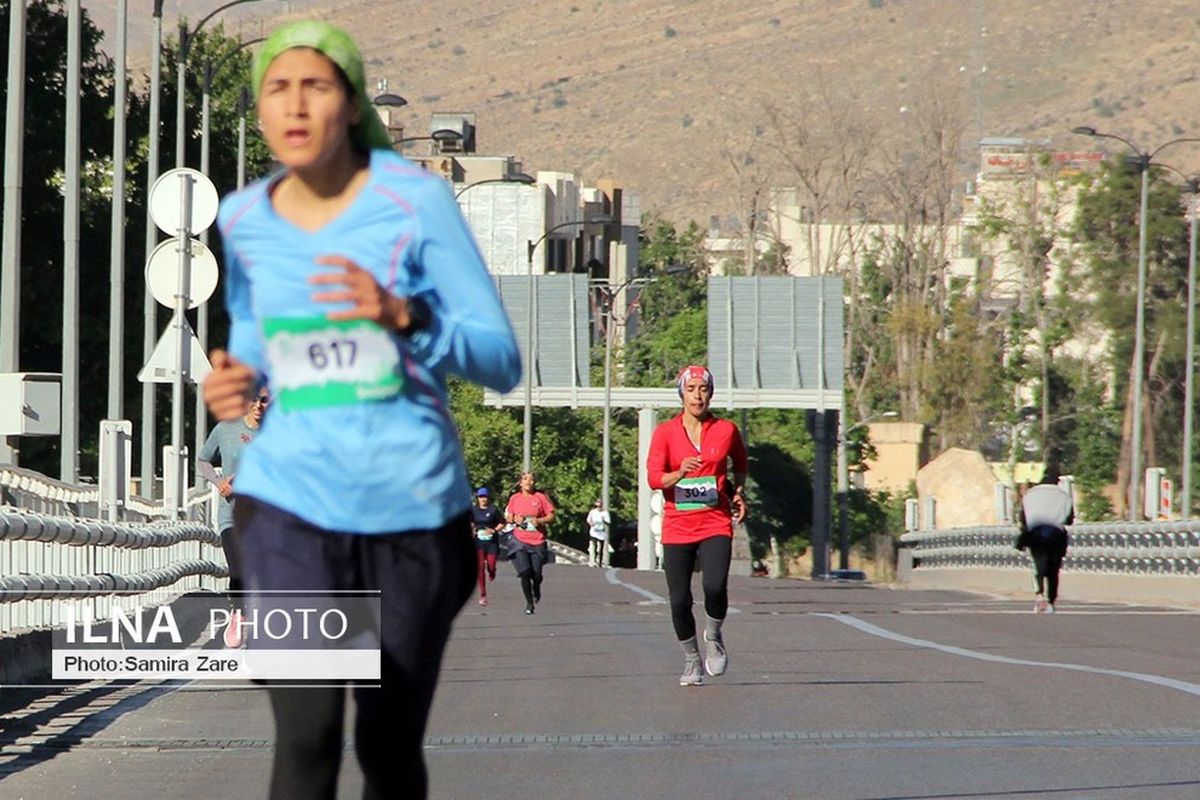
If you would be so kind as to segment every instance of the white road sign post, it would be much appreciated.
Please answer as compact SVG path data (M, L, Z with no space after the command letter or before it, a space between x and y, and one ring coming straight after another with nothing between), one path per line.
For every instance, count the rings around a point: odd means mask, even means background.
M174 309L174 315L150 359L139 374L139 380L146 382L170 381L172 385L171 466L164 465L164 481L170 480L174 485L164 487L164 499L173 515L178 519L186 503L187 450L184 446L184 399L185 381L199 383L211 368L186 319L186 310L206 301L216 287L216 261L206 246L190 237L209 227L216 218L218 197L212 182L199 171L179 167L165 173L155 182L150 195L150 212L156 226L175 237L164 242L153 251L147 261L147 285L157 301Z

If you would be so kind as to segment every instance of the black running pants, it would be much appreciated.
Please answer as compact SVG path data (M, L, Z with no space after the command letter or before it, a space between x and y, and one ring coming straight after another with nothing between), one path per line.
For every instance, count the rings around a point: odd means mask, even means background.
M683 642L697 634L692 610L693 600L691 586L692 576L698 562L701 569L705 611L710 618L724 620L728 609L728 577L731 560L732 540L731 536L715 535L692 544L663 544L663 566L667 582L673 626L678 639Z
M364 774L364 798L426 798L428 781L422 753L425 728L451 623L472 591L477 562L467 514L440 528L375 535L325 531L269 504L242 496L235 506L235 525L241 540L246 590L379 590L381 603L381 678L379 688L355 686L355 749ZM344 687L304 688L267 685L276 726L276 743L269 796L274 800L332 800L335 796L343 743Z

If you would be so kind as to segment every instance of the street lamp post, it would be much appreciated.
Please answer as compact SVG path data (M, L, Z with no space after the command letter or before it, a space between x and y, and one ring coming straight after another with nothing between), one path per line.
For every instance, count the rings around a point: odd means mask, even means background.
M128 83L126 57L127 35L127 0L117 0L116 51L114 59L113 167L110 251L110 298L107 420L120 420L124 412L123 387L124 363L124 306L125 270L126 124L127 120L126 97Z
M630 286L644 286L655 281L655 277L637 276L626 280L614 287L606 281L599 285L604 295L605 325L604 386L602 427L602 481L601 494L602 506L605 511L610 511L611 477L611 399L612 373L613 304L617 295ZM671 263L661 273L668 276L675 276L689 271L685 265ZM628 313L624 313L622 323L628 322ZM628 304L627 309L636 304L636 299L634 303Z
M838 440L837 465L838 477L839 533L839 570L844 571L849 569L849 533L848 502L849 487L847 442L850 434L856 430L880 419L896 417L900 415L894 410L871 415L849 427L845 425L845 412L839 412L839 426L841 430Z
M389 134L403 130L403 126L393 126L392 121L393 110L401 108L408 105L406 98L388 91L388 81L385 77L378 80L378 88L379 94L372 98L372 105L385 108L387 116L385 123L385 128Z
M468 184L455 193L455 199L457 199L470 190L478 186L487 184L510 183L529 185L536 183L536 178L525 173L514 173L506 177L487 179Z
M555 225L547 230L536 240L528 240L527 245L527 296L526 329L527 364L525 370L523 422L523 472L529 472L531 468L532 434L532 385L534 372L536 368L537 352L534 341L534 308L535 296L533 267L534 255L537 248L549 235L558 230L570 227L591 224L609 224L613 219L607 215L599 215L587 220L573 220Z
M210 169L210 150L211 102L212 86L214 78L233 56L250 46L263 41L266 37L257 37L240 43L226 53L216 62L206 61L202 86L200 172L208 177ZM198 454L207 436L207 410L204 403L196 402L194 414L194 452ZM197 307L197 325L196 334L202 350L208 352L208 305L206 300ZM209 239L208 231L200 232L200 241L207 247ZM244 149L239 149L239 155L244 154ZM245 170L239 161L239 170Z
M1194 414L1195 332L1195 312L1197 265L1198 202L1200 198L1200 177L1188 178L1188 190L1192 196L1189 205L1189 257L1187 299L1185 397L1183 458L1181 478L1182 488L1180 512L1183 519L1191 519L1192 449Z
M20 273L25 114L26 8L24 3L9 3L9 14L5 117L2 229L0 245L0 373L16 372L19 365L20 315ZM0 435L0 463L17 464L17 453L5 436Z
M185 167L185 121L186 63L192 42L204 26L213 18L222 12L234 6L256 1L258 0L232 0L215 9L199 20L189 32L185 21L179 23L179 35L177 69L176 128L176 167Z
M438 143L445 143L461 141L463 135L459 132L451 129L439 129L428 135L405 137L399 138L391 142L394 147L399 147L403 150L403 145L413 142L420 141L432 141Z
M652 279L643 277L633 277L615 286L606 282L600 286L604 297L605 327L604 384L602 427L602 475L601 498L604 510L610 510L611 464L611 418L612 348L614 315L613 305L617 295L630 286L648 283Z
M155 0L153 8L154 31L150 70L149 139L147 190L152 187L159 176L160 67L162 44L162 12L163 0ZM141 418L141 480L143 496L152 498L156 468L156 384L147 381L142 387ZM176 167L184 167L185 87L186 60L191 40L210 19L230 7L257 0L234 0L215 9L200 20L189 34L186 25L181 24L177 68L176 128ZM143 362L149 362L157 341L157 305L148 287L144 293L143 318ZM148 212L146 221L145 250L148 255L157 243L157 230Z
M154 42L151 54L147 170L147 196L159 177L162 27L162 0L155 0L153 10ZM155 450L156 440L155 396L156 384L148 381L142 384L141 413L141 447L140 468L142 497L153 499L157 457ZM149 362L155 349L157 337L157 302L146 284L143 297L143 363ZM145 254L153 252L158 239L157 228L147 208L145 227Z
M243 86L239 94L238 111L238 133L236 186L237 190L244 188L246 177L246 116L250 102L250 92L248 88Z
M1134 152L1141 174L1139 225L1139 241L1135 319L1135 347L1132 380L1132 429L1129 520L1135 521L1140 517L1142 454L1142 418L1145 323L1145 300L1147 276L1147 225L1149 182L1149 171L1155 156L1171 145L1188 142L1200 142L1198 138L1187 137L1171 140L1150 151L1145 151L1129 140L1118 135L1100 132L1090 126L1080 126L1072 129L1072 133L1093 137L1114 139L1123 143Z
M1189 233L1189 256L1186 323L1186 334L1184 418L1183 449L1181 464L1181 481L1182 485L1180 509L1181 518L1187 519L1191 516L1192 456L1192 445L1194 414L1195 310L1197 239L1197 227L1200 198L1200 175L1189 176L1171 165L1159 162L1153 165L1174 172L1183 180L1183 190L1191 195L1188 205Z

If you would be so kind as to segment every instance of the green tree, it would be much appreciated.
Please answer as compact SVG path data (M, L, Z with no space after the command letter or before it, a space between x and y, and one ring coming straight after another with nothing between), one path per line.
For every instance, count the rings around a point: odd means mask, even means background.
M1083 255L1082 285L1088 319L1100 325L1109 337L1109 362L1115 379L1111 391L1123 413L1116 484L1121 487L1129 486L1132 437L1132 374L1136 305L1140 194L1140 172L1123 160L1106 161L1099 173L1084 177L1077 204L1075 235ZM1180 450L1181 388L1185 372L1182 355L1188 244L1187 227L1181 211L1179 189L1152 170L1147 214L1147 280L1145 309L1145 370L1142 376L1144 409L1143 464L1175 468ZM1118 514L1124 513L1124 492L1119 495Z
M947 447L977 448L987 434L987 421L1004 412L1006 395L996 366L1001 360L997 339L980 323L980 311L977 299L972 293L956 292L930 370L929 390L924 398L926 418L938 419L943 442Z
M661 386L671 384L682 367L690 363L704 363L707 351L706 309L708 262L703 246L704 232L693 222L680 233L672 223L656 217L647 217L642 224L639 273L653 280L641 289L638 301L637 335L627 343L623 355L627 384L637 386Z

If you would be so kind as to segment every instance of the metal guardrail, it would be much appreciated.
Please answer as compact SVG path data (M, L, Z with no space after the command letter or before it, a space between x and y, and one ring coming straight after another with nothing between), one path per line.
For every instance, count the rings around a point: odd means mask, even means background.
M1144 522L1083 523L1068 527L1071 545L1063 564L1064 570L1105 574L1200 575L1200 519L1171 522ZM901 544L911 548L914 569L961 568L997 568L1028 569L1029 555L1014 548L1018 529L1015 525L969 527L908 532L901 537Z
M561 543L547 539L548 547L559 561L577 565L582 565L587 563L587 554L577 549Z
M124 508L125 521L110 522L99 519L99 488L67 485L28 470L0 466L0 635L64 624L68 608L74 607L73 616L79 620L86 605L94 619L107 618L115 596L139 595L140 605L157 605L187 591L224 588L215 581L229 575L218 535L212 528L212 490L195 490L189 497L185 521L168 521L163 506L131 498ZM549 543L559 560L577 564L586 563L586 554L556 542Z
M86 608L94 619L107 618L115 597L137 595L141 606L162 604L187 591L222 588L228 573L218 534L212 529L212 491L195 489L189 496L184 521L167 520L164 506L132 498L123 509L124 521L110 522L99 519L99 488L64 484L28 470L0 466L0 635L64 624L69 607L78 620Z
M73 485L64 483L30 470L5 465L0 467L0 505L11 506L42 513L69 516L99 517L100 488L93 485ZM166 518L169 514L161 503L154 503L132 496L127 502L125 512L127 517L145 520ZM208 517L202 508L209 500L209 490L202 489L192 491L187 502L189 518Z

